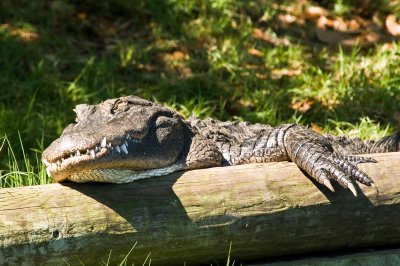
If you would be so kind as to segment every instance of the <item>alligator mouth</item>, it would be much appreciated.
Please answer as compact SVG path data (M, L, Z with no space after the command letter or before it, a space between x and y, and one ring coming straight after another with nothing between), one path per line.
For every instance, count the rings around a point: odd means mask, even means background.
M44 158L43 157L42 161L46 166L47 174L56 178L57 174L65 170L75 166L81 163L88 162L92 162L113 153L116 155L129 155L128 147L133 144L141 143L143 141L140 139L132 138L130 134L126 134L124 138L119 139L114 142L108 142L106 137L103 137L101 141L95 145L85 149L73 149L69 152L63 152L63 154L49 161Z

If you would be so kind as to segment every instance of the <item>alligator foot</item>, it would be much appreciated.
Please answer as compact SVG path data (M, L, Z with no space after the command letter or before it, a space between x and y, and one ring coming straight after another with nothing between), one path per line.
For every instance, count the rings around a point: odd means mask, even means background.
M288 154L291 160L318 182L324 185L332 191L334 190L330 181L335 179L342 187L349 189L356 197L357 195L352 179L356 180L365 185L369 186L373 186L373 180L365 173L357 167L357 163L377 162L372 158L364 157L360 156L346 155L339 154L335 152L330 142L324 137L302 126L294 126L292 132L288 132L285 140Z

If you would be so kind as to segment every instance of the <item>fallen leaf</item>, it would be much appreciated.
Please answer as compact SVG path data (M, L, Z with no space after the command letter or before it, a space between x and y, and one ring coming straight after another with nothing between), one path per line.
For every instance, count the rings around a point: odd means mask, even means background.
M271 78L274 79L279 79L283 77L284 76L289 76L287 77L295 76L301 74L301 70L299 69L289 69L283 68L285 69L273 69L271 72Z
M331 19L324 16L320 16L322 17L319 17L316 24L317 26L317 28L322 29L330 28L334 29L338 31L347 31L348 29L347 25L343 19L339 17L334 19Z
M314 102L312 100L308 99L304 99L300 101L298 101L296 102L291 105L291 108L300 112L300 113L304 113L308 111L312 106Z
M316 27L319 29L325 29L327 24L329 24L328 20L326 16L323 16L319 17L316 23Z
M340 17L338 17L332 20L333 23L331 27L336 30L339 31L344 31L342 32L348 31L348 27L346 22Z
M263 80L267 78L267 75L259 73L257 73L255 74L256 78L257 78L261 80Z
M254 48L249 48L248 51L249 54L254 56L261 57L263 56L263 53L261 51Z
M277 45L288 46L290 45L290 41L287 39L283 38L279 38L268 33L262 30L263 29L256 28L253 32L253 36L255 39L259 39L264 41L270 44Z
M311 123L311 129L316 132L321 134L323 131L323 129L318 125L314 123Z
M184 52L180 51L174 51L171 56L171 58L175 61L180 61L185 59L187 55Z
M163 61L168 62L173 62L182 61L186 59L187 59L188 55L185 53L181 51L175 51L173 52L168 54L164 54L162 57Z
M385 22L386 28L389 33L394 36L400 35L400 25L397 23L396 18L394 15L388 15Z
M292 15L288 14L282 15L284 14L280 14L278 17L279 20L284 23L289 24L290 24L296 21L296 17Z
M0 24L0 29L3 29L8 31L11 35L16 37L23 41L27 42L29 41L33 41L39 38L39 36L36 32L27 30L22 28L14 27L8 24Z
M310 6L305 10L305 14L304 14L307 19L316 18L323 16L324 16L328 15L328 11L325 9L318 6Z
M360 24L357 20L353 19L351 20L346 22L347 26L347 29L352 31L356 31L360 29L361 25Z
M39 38L39 36L37 33L21 29L18 28L11 31L11 34L20 38L21 40L26 42L33 41Z

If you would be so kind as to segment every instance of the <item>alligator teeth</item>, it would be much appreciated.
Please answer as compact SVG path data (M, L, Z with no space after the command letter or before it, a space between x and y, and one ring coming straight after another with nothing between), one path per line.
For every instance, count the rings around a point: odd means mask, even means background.
M121 150L126 154L128 154L127 146L124 144L123 143L120 147Z
M140 143L142 141L138 139L132 139L130 140L136 143Z
M97 145L95 148L95 152L98 152L100 149Z
M125 138L128 140L131 138L129 134L128 135L127 133Z
M129 142L125 141L124 144L127 148L128 147L128 143Z
M70 158L73 158L75 156L72 154L70 154Z
M95 153L94 149L92 149L91 148L90 153L93 158L95 158Z
M120 147L117 145L116 144L115 148L118 153L121 153Z
M106 137L104 137L101 142L101 146L102 148L106 148L107 144L106 139Z
M51 176L50 169L48 168L46 168L47 175L50 177Z
M80 156L81 154L79 150L76 151L76 156Z
M108 143L107 146L108 148L112 148L112 147L111 143Z

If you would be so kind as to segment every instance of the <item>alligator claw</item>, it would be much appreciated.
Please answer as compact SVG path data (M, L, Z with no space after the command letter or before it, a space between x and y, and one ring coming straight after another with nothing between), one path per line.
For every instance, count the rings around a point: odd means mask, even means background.
M327 182L327 176L331 179L336 180L341 186L350 190L354 196L357 196L357 192L354 185L350 179L354 179L365 185L370 186L374 186L373 180L365 173L362 171L355 165L351 163L353 156L342 156L332 155L331 158L326 158L321 165L321 169L316 171L314 176L312 175L318 182L323 184L327 187L334 192L333 188L332 188L330 183ZM368 160L371 158L357 156L357 159L352 161L357 163L364 162L377 162L374 160Z
M354 196L357 196L357 192L352 180L353 179L365 185L369 186L373 186L373 180L365 173L357 167L357 163L374 163L377 161L373 158L350 155L343 155L336 152L335 151L329 141L324 137L303 127L296 127L296 134L290 135L290 131L286 139L286 143L290 143L287 150L291 160L318 182L322 184L332 191L334 190L330 182L330 179L337 181L341 186L350 190Z

